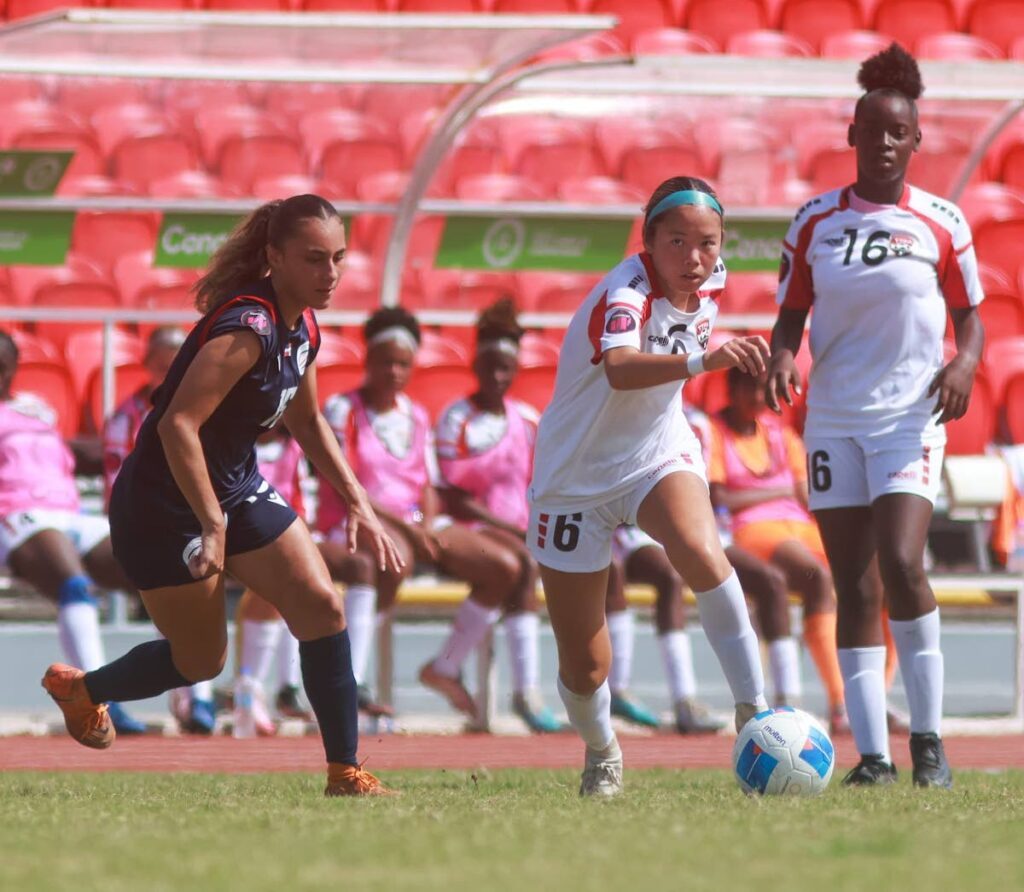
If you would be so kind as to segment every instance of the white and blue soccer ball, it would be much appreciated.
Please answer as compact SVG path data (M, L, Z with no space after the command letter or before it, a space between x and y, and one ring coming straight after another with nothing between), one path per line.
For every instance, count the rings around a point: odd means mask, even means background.
M821 793L828 785L834 769L835 751L826 729L812 716L801 710L790 707L779 707L762 711L749 720L739 733L733 749L733 764L740 787L748 794L809 796Z

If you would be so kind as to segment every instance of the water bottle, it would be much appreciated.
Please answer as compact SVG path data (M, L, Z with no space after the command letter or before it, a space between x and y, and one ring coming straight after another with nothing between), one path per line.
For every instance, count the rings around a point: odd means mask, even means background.
M248 672L243 670L236 682L234 694L233 737L239 739L255 737L257 732L254 710L254 704L256 693L254 680Z

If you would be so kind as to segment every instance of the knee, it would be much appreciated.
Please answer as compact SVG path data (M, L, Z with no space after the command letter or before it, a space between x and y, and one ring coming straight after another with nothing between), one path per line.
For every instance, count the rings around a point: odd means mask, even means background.
M768 605L788 604L788 582L785 575L779 568L766 563L751 572L750 588L755 592L760 600Z
M174 655L174 662L180 674L193 683L215 679L221 674L226 663L227 646L221 648L218 652L212 651L205 653Z
M608 661L604 661L589 655L584 658L576 659L570 662L563 662L559 670L560 677L563 683L571 692L580 696L590 696L607 680L610 667Z
M900 593L916 591L926 583L926 575L923 563L923 554L915 554L897 544L888 548L879 548L879 568L886 591L898 597Z

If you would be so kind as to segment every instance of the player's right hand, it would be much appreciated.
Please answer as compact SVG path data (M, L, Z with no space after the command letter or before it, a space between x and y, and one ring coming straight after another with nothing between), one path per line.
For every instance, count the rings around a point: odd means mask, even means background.
M705 371L723 370L736 367L757 378L763 378L766 371L770 351L767 343L761 335L736 338L727 342L717 349L709 352L705 355L704 362Z
M225 558L225 542L226 528L222 526L202 530L200 538L201 542L200 548L188 559L188 569L195 579L204 579L223 571Z
M777 414L781 414L780 396L789 406L794 406L793 393L802 394L802 380L792 352L787 349L781 349L771 356L768 366L765 397L767 406Z
M379 569L383 572L399 573L403 568L405 563L398 548L381 523L366 497L363 491L348 507L349 512L347 521L348 543L349 551L353 553L357 550L359 535L369 538Z

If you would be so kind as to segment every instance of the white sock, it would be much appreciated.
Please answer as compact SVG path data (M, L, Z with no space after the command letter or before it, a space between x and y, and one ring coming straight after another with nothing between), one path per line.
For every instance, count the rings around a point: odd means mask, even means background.
M278 666L278 680L279 686L297 688L302 686L300 657L299 650L299 642L287 627L286 625L281 634L277 650Z
M539 616L533 612L523 612L507 616L503 622L509 654L513 693L524 693L538 689L539 683Z
M484 607L470 598L466 598L460 606L456 614L450 634L440 653L433 662L434 669L440 674L452 678L457 677L465 660L481 641L487 632L500 618L500 609Z
M944 678L944 661L940 646L940 620L938 608L925 615L909 621L889 620L898 655L900 669L909 705L911 733L940 733Z
M57 616L58 633L61 646L69 662L74 666L86 672L97 669L105 663L97 606L94 602L76 601L59 606Z
M631 682L635 636L635 624L633 610L628 609L607 614L607 620L612 652L612 660L608 680L611 691L618 693L628 690Z
M283 620L252 620L244 619L242 623L242 641L240 674L247 674L262 685L267 675L278 646L280 638L285 626Z
M757 638L750 621L744 594L735 571L720 586L705 592L695 593L704 631L721 665L736 703L751 703L760 709L768 706L764 694L764 680Z
M657 636L662 655L667 680L673 704L677 703L681 700L689 700L696 697L696 681L693 663L691 643L685 630L672 630Z
M862 755L881 754L887 762L891 762L886 710L885 677L885 646L876 647L842 648L838 650L839 662L844 681L846 708L858 752Z
M799 701L802 691L800 672L799 652L796 640L793 636L786 636L769 642L767 646L769 667L772 677L774 694L777 700L793 705Z
M345 597L345 612L351 651L353 671L357 683L363 684L372 647L376 623L376 603L377 595L374 587L366 584L355 584L348 587Z
M213 684L212 680L204 680L193 685L190 689L192 699L211 702L213 701Z
M575 694L566 687L559 676L557 683L558 692L566 709L569 721L589 749L597 751L605 750L615 742L616 737L611 725L611 692L607 679L592 695L584 696Z

